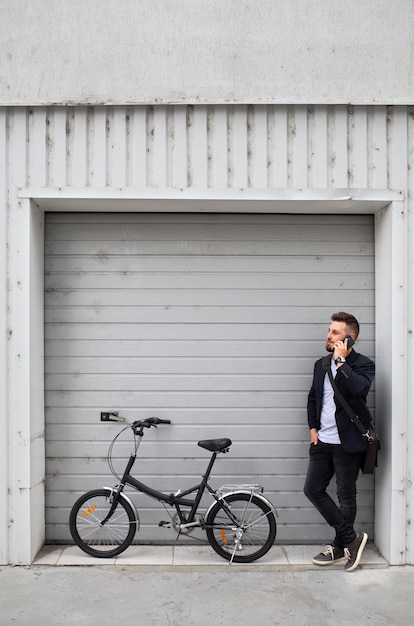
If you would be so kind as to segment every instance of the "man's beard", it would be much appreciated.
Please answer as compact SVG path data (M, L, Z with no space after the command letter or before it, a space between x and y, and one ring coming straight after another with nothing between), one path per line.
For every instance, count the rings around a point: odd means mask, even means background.
M334 347L332 346L327 342L326 345L326 351L329 352L333 353L334 351Z

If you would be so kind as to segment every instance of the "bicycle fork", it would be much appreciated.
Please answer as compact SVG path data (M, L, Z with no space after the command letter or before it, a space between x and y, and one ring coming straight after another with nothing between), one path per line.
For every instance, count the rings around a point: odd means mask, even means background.
M136 454L131 455L121 481L118 486L110 489L110 498L111 506L107 514L104 519L100 521L100 526L103 526L109 521L116 509L120 498L126 483L126 479L135 462L136 458Z

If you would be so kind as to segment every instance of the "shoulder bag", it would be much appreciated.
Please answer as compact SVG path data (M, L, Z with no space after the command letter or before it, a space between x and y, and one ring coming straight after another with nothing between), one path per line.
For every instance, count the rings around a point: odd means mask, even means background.
M368 446L367 450L361 460L361 470L363 474L374 474L374 468L378 466L378 452L380 449L380 442L377 434L371 424L369 428L363 425L359 418L354 412L337 387L331 369L331 356L328 356L323 359L323 367L327 372L335 395L346 411L352 421L361 433L361 435L367 438Z

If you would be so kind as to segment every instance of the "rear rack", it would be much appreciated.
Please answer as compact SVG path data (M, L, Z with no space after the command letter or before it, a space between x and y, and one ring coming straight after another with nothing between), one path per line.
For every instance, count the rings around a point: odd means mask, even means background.
M259 484L226 484L219 487L217 491L221 494L225 493L226 494L236 491L242 491L254 493L263 493L263 487Z

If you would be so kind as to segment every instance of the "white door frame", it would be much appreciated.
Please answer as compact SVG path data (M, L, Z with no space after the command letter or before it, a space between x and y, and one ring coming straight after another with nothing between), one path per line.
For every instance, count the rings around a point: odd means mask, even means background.
M414 279L407 252L408 240L405 207L401 193L384 190L230 190L216 191L208 190L144 189L43 189L20 189L10 212L9 227L9 296L8 353L5 376L8 411L0 451L0 457L8 459L7 470L0 475L0 507L6 512L0 524L0 555L4 563L30 564L44 543L45 533L44 505L45 457L44 424L44 304L43 299L44 261L44 213L48 211L227 212L314 214L375 214L376 302L376 418L382 441L381 462L375 479L375 542L382 555L392 564L413 563L412 541L406 511L411 503L406 481L411 469L406 445L410 437L409 408L412 403L407 352L409 328L409 286Z

